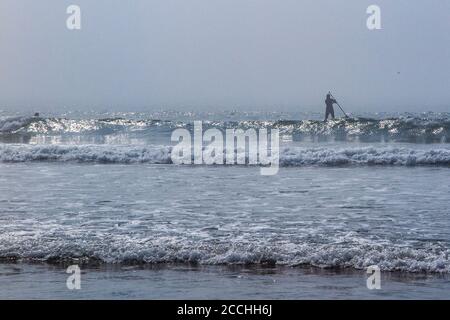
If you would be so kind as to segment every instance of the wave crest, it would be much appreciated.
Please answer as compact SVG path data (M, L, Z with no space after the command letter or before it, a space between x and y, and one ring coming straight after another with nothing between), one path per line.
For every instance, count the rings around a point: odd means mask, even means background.
M448 257L448 250L437 245L431 245L425 248L413 248L401 247L390 244L373 244L355 241L351 244L285 243L267 243L231 242L227 244L213 244L206 241L197 242L167 237L160 237L156 239L134 239L124 235L91 235L87 238L70 237L64 240L54 236L39 235L31 238L9 233L1 235L0 259L11 260L40 261L54 263L77 261L116 264L195 263L210 265L261 264L300 266L310 266L322 268L343 268L364 269L372 265L378 265L382 271L450 273L450 261Z
M372 142L386 141L424 143L450 142L450 119L446 117L435 118L400 117L399 118L375 119L362 118L340 119L325 122L314 120L243 121L203 121L204 128L213 127L220 129L233 128L279 128L281 135L291 135L298 141L309 139ZM193 123L187 122L149 119L145 120L136 120L120 118L90 119L40 118L17 117L0 120L0 134L48 134L52 135L63 134L93 134L104 135L108 134L152 130L159 128L168 130L179 127L191 128Z

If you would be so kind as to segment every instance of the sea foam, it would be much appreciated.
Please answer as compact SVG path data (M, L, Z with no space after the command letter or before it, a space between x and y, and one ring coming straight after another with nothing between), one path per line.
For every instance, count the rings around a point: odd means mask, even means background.
M372 265L378 265L382 271L450 273L450 263L448 250L437 245L424 248L412 248L386 243L382 244L352 239L351 243L342 244L338 241L326 244L310 242L302 243L276 243L235 241L225 244L213 244L207 241L199 241L170 237L133 238L129 235L99 234L84 234L73 232L66 235L62 233L45 235L41 231L34 235L29 235L5 232L0 237L0 259L6 260L37 261L54 263L78 261L115 264L196 263L210 265L229 265L240 264L304 266L323 268L343 268L364 269Z
M422 149L402 147L382 146L353 147L349 146L343 147L326 146L328 147L285 147L280 149L280 166L287 167L287 166L296 167L316 165L323 166L363 165L396 166L450 166L450 150L444 148ZM171 164L171 146L164 146L150 145L146 146L134 145L40 145L14 144L0 144L0 162L31 162L36 161L59 162L100 163L112 163L127 164L138 163L161 164ZM235 152L240 156L244 156L244 152Z

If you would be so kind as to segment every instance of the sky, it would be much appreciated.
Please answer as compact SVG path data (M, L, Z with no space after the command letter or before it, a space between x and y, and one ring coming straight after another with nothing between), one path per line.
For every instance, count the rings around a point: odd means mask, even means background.
M310 111L324 108L324 96L330 89L347 111L415 111L450 111L450 0L411 1L407 0L137 0L130 1L111 0L0 0L0 109L17 111L70 109L75 110L106 110L135 111L160 109L215 111L219 110ZM73 3L81 8L81 30L68 30L66 26L66 8ZM381 30L370 30L366 27L367 7L376 3L381 9Z

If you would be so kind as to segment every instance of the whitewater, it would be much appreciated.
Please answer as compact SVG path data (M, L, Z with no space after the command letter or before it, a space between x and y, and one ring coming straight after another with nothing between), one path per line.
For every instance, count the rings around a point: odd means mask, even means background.
M381 165L404 166L450 166L450 149L443 148L423 149L418 149L403 147L341 147L285 147L280 150L280 166L303 166L314 165L331 166L354 165ZM61 162L133 164L137 163L171 164L171 146L153 146L99 145L22 145L11 144L7 145L0 145L0 162L56 161ZM239 157L246 157L246 150L235 150L235 154Z

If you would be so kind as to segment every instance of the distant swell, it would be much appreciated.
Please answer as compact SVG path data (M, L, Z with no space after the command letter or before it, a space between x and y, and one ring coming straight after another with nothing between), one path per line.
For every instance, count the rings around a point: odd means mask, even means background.
M280 153L280 166L291 166L295 167L316 165L323 166L362 165L401 166L450 166L450 149L416 149L389 147L347 147L343 148L335 147L297 147L281 148ZM171 146L157 146L93 145L50 145L0 144L0 162L12 162L10 163L39 161L52 162L106 163L130 164L137 163L164 164L171 164ZM243 156L243 152L237 155Z

